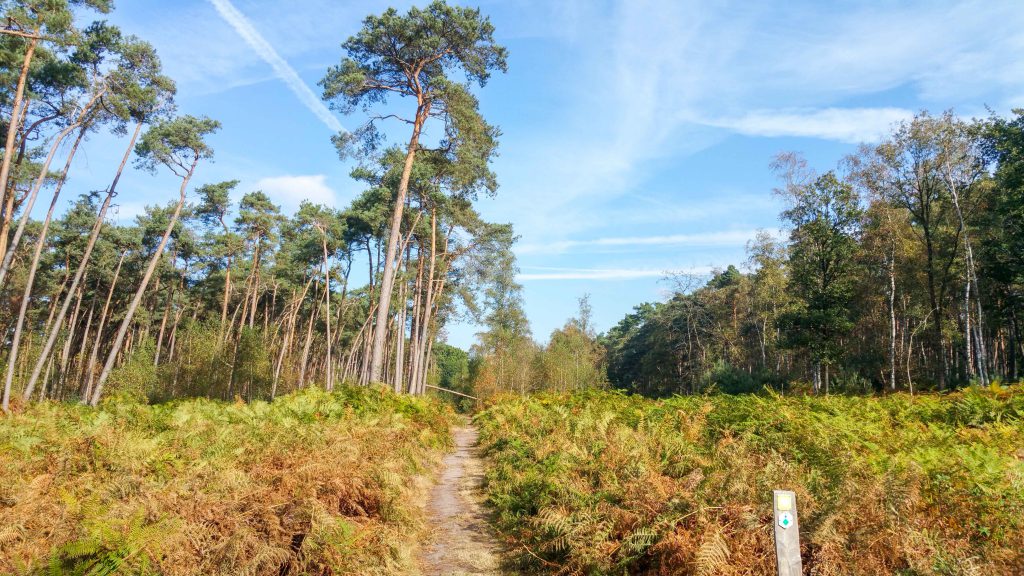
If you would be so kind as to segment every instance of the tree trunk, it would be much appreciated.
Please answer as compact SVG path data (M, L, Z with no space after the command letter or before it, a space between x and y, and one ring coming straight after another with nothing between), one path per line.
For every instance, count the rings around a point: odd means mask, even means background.
M399 299L401 307L396 318L396 341L394 371L392 382L393 390L397 393L401 393L405 387L404 375L405 367L405 338L408 307L407 288L407 281L403 279L399 292ZM402 251L404 258L400 255L400 260L398 264L399 269L408 269L408 262L411 256L410 243L414 235L421 213L418 213L403 244ZM411 394L412 388L410 383L409 390Z
M95 307L95 302L90 307L90 309L77 356L78 360L78 367L76 371L79 377L78 382L79 388L85 377L86 361L86 351L88 347L89 336L94 317ZM63 396L64 387L62 385L61 394Z
M248 326L251 330L254 326L257 311L257 307L259 295L259 286L260 276L259 274L261 263L262 239L257 239L252 272L250 278L252 290Z
M408 187L422 126L426 119L430 108L428 103L419 103L412 133L407 150L405 161L392 216L385 262L380 288L377 314L373 334L373 340L369 373L369 381L374 382L379 381L383 366L384 346L389 323L390 301L392 296L395 271L394 264L401 235L401 224Z
M182 182L179 194L179 200L164 232L163 236L152 257L130 305L116 335L106 362L97 382L90 404L95 407L101 398L104 385L112 370L133 317L145 293L146 288L162 256L164 249L175 226L185 201L187 186L198 163L199 158L197 153Z
M337 351L341 349L348 304L347 297L348 271L343 277L343 285L338 306L338 313L336 322L333 331L333 348L335 351L335 361L336 365L340 363L340 358ZM335 370L336 381L337 379L337 370ZM344 377L339 381L344 382Z
M432 351L435 339L431 338L427 345L425 356L423 363L424 368L422 371L421 380L418 386L417 394L422 396L425 392L427 379L432 365L431 361Z
M10 367L14 365L18 355L22 331L27 316L27 312L36 273L38 269L42 251L58 198L68 173L72 161L84 134L84 128L79 133L69 153L64 167L56 185L52 201L36 242L32 260L26 281L21 304L11 345L8 362ZM2 405L4 410L8 410L10 388L14 373L9 369L5 384ZM11 246L10 258L4 257L5 266L0 267L0 285L1 287L17 243L17 239ZM50 156L41 172L40 180L44 178L56 144L51 150ZM18 232L23 231L24 217L22 222L19 226ZM41 184L37 182L36 193ZM26 208L26 216L31 208Z
M29 40L12 103L11 118L6 137L3 160L0 166L0 198L4 207L0 227L0 254L6 254L7 248L7 233L12 216L13 208L13 187L8 191L11 163L14 153L16 135L21 127L22 107L24 103L24 94L30 67L39 39L34 37ZM37 29L34 34L39 34Z
M967 382L975 377L972 330L971 321L971 309L970 305L971 297L971 281L969 272L965 280L964 297L964 372Z
M220 329L220 333L217 339L222 343L226 341L227 335L231 331L227 329L227 314L231 290L231 273L232 259L229 255L225 271L225 285L222 303Z
M9 233L14 214L18 207L16 182L8 178L6 194L0 192L0 197L7 197L0 206L0 238L2 238L0 255L6 254ZM18 153L12 163L15 168L20 165L25 155L27 132L19 130L22 137ZM12 123L17 123L23 127L28 115L30 100L26 98L23 103L20 118L12 119ZM14 172L13 166L8 173Z
M62 347L58 380L62 389L63 387L67 372L71 349L78 323L78 319L84 294L84 285L79 289L76 304L68 325L68 333L65 339L64 345Z
M165 307L161 322L155 349L153 363L154 367L159 366L159 362L166 328L172 304L174 291L173 287L169 287Z
M46 371L44 377L44 385L40 389L40 393L38 397L39 401L43 401L47 396L47 388L46 383L50 381L52 376L53 366L54 363L52 357L48 363Z
M319 305L311 306L310 315L306 336L300 361L300 365L299 388L303 388L305 384L306 376L308 369L308 360L312 339L313 328L316 318L317 312L319 309Z
M51 297L46 321L43 327L43 334L48 333L52 326L54 317L58 309L68 283L71 279L71 270L70 259L65 257L64 266L65 264L65 271L60 285L57 290Z
M896 346L897 326L895 302L895 293L896 289L895 278L895 247L890 251L888 266L889 280L889 305L890 327L889 357L890 363L890 387L893 392L897 389Z
M946 169L946 179L960 226L963 231L966 265L967 285L965 289L965 336L968 366L968 373L973 373L973 367L971 363L971 348L972 334L970 324L970 291L972 282L976 293L977 317L978 348L976 357L978 372L983 385L987 384L986 354L983 337L983 312L980 293L969 232L961 206L956 184L951 174L951 170L947 160Z
M142 122L138 122L129 143L117 172L98 213L96 221L91 232L83 255L71 285L68 290L60 311L54 321L43 349L27 385L25 392L26 399L30 398L36 383L55 342L61 325L69 307L72 296L76 291L86 270L91 254L101 230L105 215L112 199L116 192L116 188L128 159L133 150L137 139L142 127Z
M9 245L4 252L0 252L3 256L0 266L0 286L3 286L19 244L39 193L49 173L49 168L56 153L66 137L74 130L80 127L79 122L68 126L56 136L46 158L41 166L39 175L30 190L26 202L21 218ZM78 146L84 134L84 128L79 134L70 152L57 189L54 195L54 202L56 201L59 191ZM3 232L3 238L6 239L6 228Z
M264 304L264 324L263 328L265 341L267 339L269 332L269 322L272 313L276 311L276 303L278 288L278 282L274 279L272 293L270 302Z
M407 308L406 288L406 284L403 282L399 289L399 299L401 307L398 313L396 324L395 353L395 359L393 379L393 389L396 394L402 393L404 389L404 370L405 332Z
M284 359L291 347L298 322L298 315L301 308L301 304L304 300L313 282L314 277L311 274L309 279L306 283L300 296L293 302L294 310L290 315L290 319L287 323L288 327L283 341L275 367L274 379L272 384L271 399L275 397Z
M326 344L325 369L326 381L325 386L327 391L332 391L334 387L332 359L331 344L331 323L330 300L331 295L330 284L329 256L328 252L326 230L322 230L323 236L323 241L322 245L324 258L323 263L325 287L325 313L326 335Z
M416 279L414 287L413 316L410 328L410 341L409 346L410 364L408 381L410 394L414 394L420 368L420 347L419 334L423 319L423 307L425 300L423 278L425 265L423 252L422 241L416 250L418 254Z
M104 305L100 318L100 322L97 328L94 339L93 345L87 365L88 371L81 397L83 399L89 398L92 390L95 376L95 367L102 338L108 317L108 313L122 266L128 251L124 251L119 258Z
M419 333L416 338L417 344L415 374L412 380L415 394L421 394L420 383L422 379L422 374L426 371L425 360L426 339L428 338L428 329L433 299L432 298L435 274L436 260L437 228L436 209L431 207L431 228L430 261L424 285L425 293L423 297L422 310L418 324Z
M439 298L444 292L447 281L446 272L450 264L448 247L450 236L446 236L443 248L444 256L441 260L441 265L437 266L436 246L434 238L436 234L432 231L431 256L430 270L427 286L427 299L425 304L420 337L421 355L418 394L425 394L425 385L431 362L431 357L435 334L431 327L435 311L438 307ZM525 392L525 379L520 378L523 382L522 388ZM436 218L434 218L434 225L436 229Z
M183 307L176 312L174 318L171 330L168 347L168 363L173 363L176 357L176 342L177 332L181 319L186 309Z
M1018 378L1018 347L1021 343L1019 326L1016 312L1016 308L1011 308L1011 324L1010 351L1008 354L1010 380L1016 381ZM1021 345L1021 352L1024 352L1024 345Z

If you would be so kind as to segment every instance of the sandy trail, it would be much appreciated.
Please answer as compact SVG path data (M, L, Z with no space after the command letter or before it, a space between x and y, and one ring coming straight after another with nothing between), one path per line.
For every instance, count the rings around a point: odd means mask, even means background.
M454 429L455 451L444 457L442 473L430 494L427 508L428 520L431 530L430 539L421 559L423 574L430 576L501 575L499 567L500 548L488 524L481 501L480 488L483 478L483 466L476 449L477 431L468 425Z

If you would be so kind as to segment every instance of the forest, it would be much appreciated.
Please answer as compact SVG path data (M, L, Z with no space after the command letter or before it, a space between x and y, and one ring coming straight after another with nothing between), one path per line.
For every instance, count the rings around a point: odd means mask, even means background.
M836 168L821 173L796 154L783 152L771 161L787 208L780 216L786 230L781 238L764 232L747 245L746 274L732 265L707 280L675 276L675 294L666 302L641 304L605 335L609 380L617 387L653 395L695 393L712 386L727 392L752 392L766 385L780 391L803 387L813 393L942 390L997 381L1017 382L1024 353L1020 329L1024 236L1021 186L1024 151L1024 110L1012 117L965 121L948 112L934 116L924 112L895 128L885 141L842 160Z
M655 397L709 392L750 393L767 388L781 392L866 394L897 391L949 390L968 385L1018 381L1024 354L1020 323L1024 283L1024 164L1024 110L1009 118L962 119L949 112L934 115L924 112L896 126L880 145L865 145L831 169L814 168L799 153L783 152L768 161L780 184L773 192L785 202L779 235L763 230L747 244L747 259L706 276L667 273L672 295L664 301L642 303L603 334L594 333L589 302L581 300L580 312L541 347L532 341L515 286L500 299L508 304L487 317L471 380L484 391L496 386L517 391L543 389L566 391L605 385Z
M1024 570L1024 206L1024 109L969 118L952 110L919 111L828 167L788 149L763 159L777 184L763 193L783 206L776 229L761 229L745 246L746 259L705 274L665 271L666 297L636 304L616 325L602 326L585 289L562 326L545 335L532 330L517 252L519 223L487 218L481 204L500 193L495 164L502 132L482 111L489 80L508 71L510 55L488 14L446 1L371 14L339 46L316 86L320 103L355 127L322 139L360 192L343 204L302 199L292 211L264 190L246 188L249 174L207 180L222 122L183 105L154 45L111 22L112 0L7 0L0 30L0 367L0 574L776 574L770 490L791 488L801 501L801 554L807 574L1017 574ZM173 183L130 222L113 217L135 170ZM115 142L118 161L105 166L82 152L94 141ZM74 176L83 164L106 175L106 188L88 190ZM473 346L453 345L448 328L469 322L478 328Z
M457 38L458 58L444 45L424 52L412 48L424 79L406 78L398 61L375 52L377 45L401 32L402 21L368 20L366 30L344 45L351 57L327 71L322 81L324 98L343 111L360 110L394 92L395 98L415 104L407 147L382 147L375 125L383 120L370 109L361 130L334 138L341 155L358 154L363 160L351 174L366 190L344 209L306 203L294 214L285 214L262 191L236 191L237 180L198 184L192 177L215 154L205 140L220 127L216 120L177 113L174 103L175 83L161 72L160 58L149 44L102 21L78 27L72 13L88 8L103 14L111 8L108 2L25 3L10 6L3 41L5 58L3 200L0 282L7 302L0 319L6 341L3 407L36 399L79 399L94 406L109 392L165 399L188 396L268 398L316 383L330 390L339 382L382 382L399 392L423 393L435 341L448 318L462 310L480 313L479 293L503 276L496 266L515 239L510 225L485 222L473 208L473 198L496 191L496 179L487 164L496 146L497 129L484 122L469 86L446 79L454 67L482 85L492 71L505 67L503 49L493 43L491 27L475 11L436 6L421 16L433 22L464 19L478 24ZM106 219L129 161L138 170L168 171L180 179L180 189L148 207L133 225L113 225ZM110 168L111 185L100 192L63 190L81 140L102 129L124 135L123 160ZM435 142L419 142L422 129L434 125L445 135ZM37 201L50 206L44 216L33 211Z

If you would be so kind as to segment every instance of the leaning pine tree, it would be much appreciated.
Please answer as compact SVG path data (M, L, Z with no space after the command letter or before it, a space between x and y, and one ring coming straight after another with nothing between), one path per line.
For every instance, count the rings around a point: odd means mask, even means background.
M75 29L73 16L75 11L87 8L106 14L112 9L111 0L21 0L0 2L0 35L21 39L23 43L23 52L19 54L21 61L14 94L10 101L10 117L6 127L3 154L0 158L0 255L7 253L8 233L15 209L15 191L10 181L18 136L32 97L31 91L33 59L42 48L41 43L66 46L73 44L80 31Z
M200 161L212 157L212 150L203 139L220 128L220 123L212 119L184 116L156 124L149 129L135 149L139 159L139 166L154 172L159 165L165 166L182 180L179 191L179 199L170 217L163 235L151 258L118 330L104 366L89 401L92 406L97 405L102 395L104 384L109 377L135 313L142 299L185 204L187 187Z
M175 89L173 81L161 73L161 63L152 45L129 36L116 48L121 62L107 77L101 108L104 112L104 121L114 121L116 134L129 133L128 126L134 125L129 141L111 184L107 189L73 277L57 313L44 340L44 344L23 392L24 400L30 399L48 361L55 343L61 332L60 328L85 275L111 202L117 193L118 185L128 160L144 125L160 117L171 108Z
M321 80L324 98L345 115L362 106L370 118L357 132L336 134L334 141L342 157L349 155L354 145L359 145L363 154L371 152L381 140L375 126L378 120L396 119L412 126L392 216L372 340L371 359L366 380L377 382L381 380L386 336L395 275L395 263L401 232L400 228L413 165L425 124L432 118L445 123L446 139L459 140L457 117L479 116L475 98L466 98L468 87L451 78L459 72L470 82L484 86L492 70L506 70L506 50L493 41L494 26L476 9L450 6L439 0L424 9L413 8L403 16L393 9L365 19L363 29L342 45L348 55ZM372 110L376 105L385 103L391 94L416 100L415 114L410 118L391 113L379 113Z

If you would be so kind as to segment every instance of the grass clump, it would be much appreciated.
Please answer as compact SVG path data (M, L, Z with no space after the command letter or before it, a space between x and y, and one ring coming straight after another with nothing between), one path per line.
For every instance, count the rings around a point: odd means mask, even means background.
M420 482L442 449L450 446L451 412L438 402L364 388L344 388L334 394L311 388L271 402L233 403L197 399L150 405L110 401L96 409L53 403L34 404L22 413L0 419L0 574L254 574L397 574L411 564L410 553L420 524L417 503L426 482Z
M481 440L491 465L485 486L500 529L518 546L522 571L564 574L624 574L775 575L771 501L772 488L792 489L798 494L805 571L817 575L1007 575L1024 573L1024 386L966 391L943 396L831 397L728 396L680 397L658 401L608 392L503 399L478 416Z

